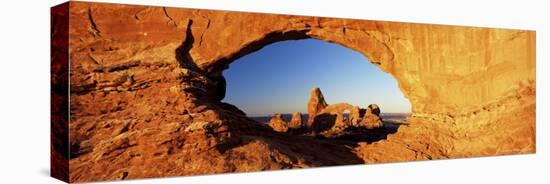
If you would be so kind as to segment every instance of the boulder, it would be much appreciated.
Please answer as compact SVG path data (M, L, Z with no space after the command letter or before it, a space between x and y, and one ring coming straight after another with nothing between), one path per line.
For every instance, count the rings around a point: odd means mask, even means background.
M274 131L281 132L287 132L289 127L282 117L282 115L280 114L275 114L271 119L268 124Z
M378 105L376 104L370 104L367 109L367 113L375 114L375 115L379 116L380 114L380 109Z
M362 119L357 126L368 129L373 129L383 127L383 123L382 118L378 115L380 114L380 110L379 106L375 104L370 104L366 110L365 114Z

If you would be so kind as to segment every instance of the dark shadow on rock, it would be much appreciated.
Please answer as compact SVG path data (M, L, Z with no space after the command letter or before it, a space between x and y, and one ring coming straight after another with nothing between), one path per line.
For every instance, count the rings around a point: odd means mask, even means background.
M408 123L399 123L388 121L384 121L384 126L379 128L372 129L368 129L360 127L349 127L344 130L338 134L332 135L334 136L326 139L334 139L345 140L357 143L358 142L363 142L372 143L387 139L389 134L393 134L397 132L400 126L408 126Z
M186 31L186 35L185 39L181 45L175 50L176 54L176 58L178 62L182 68L187 68L196 71L200 71L196 64L195 64L193 59L190 54L190 51L193 47L193 45L195 41L192 31L192 27L193 21L189 20Z
M218 78L217 75L213 75L214 77L207 75L204 70L198 67L190 53L191 50L194 46L195 40L194 35L192 30L193 20L189 20L186 31L186 35L185 39L181 45L175 50L176 58L181 68L184 68L194 72L194 75L200 75L201 77L208 78L209 84L202 85L210 91L210 93L203 95L209 98L213 99L219 102L225 97L225 93L226 83L225 79L220 74ZM203 91L198 92L203 94ZM186 82L185 80L181 82Z
M260 140L271 146L279 152L287 155L291 157L300 158L304 159L306 163L310 164L310 166L332 166L356 164L363 164L364 161L352 152L352 148L349 147L340 140L334 140L320 139L310 136L298 135L287 132L286 133L276 132L268 128L260 128L252 132L247 132L245 137L239 146L243 146L255 140Z
M315 132L320 132L325 131L331 129L334 125L335 124L337 115L333 114L324 113L316 116L315 115L314 121L312 124L312 130Z

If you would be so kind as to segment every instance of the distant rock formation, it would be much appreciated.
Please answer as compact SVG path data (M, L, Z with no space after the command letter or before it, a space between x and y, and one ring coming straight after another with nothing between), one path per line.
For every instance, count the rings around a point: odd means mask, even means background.
M311 91L310 99L308 105L308 115L307 128L311 128L314 122L314 119L317 114L321 111L328 106L328 105L325 100L323 95L319 88L313 88Z
M370 104L372 105L369 105L362 119L357 126L369 129L371 129L383 127L383 123L382 118L378 115L380 115L380 110L379 106L375 104Z
M361 120L360 108L347 103L339 103L330 105L326 102L322 93L319 88L316 87L311 90L311 94L310 99L308 105L308 118L307 127L308 129L317 131L330 129L333 128L337 128L342 129L351 126L357 126ZM348 117L343 116L347 110L349 114ZM378 111L379 114L379 109L377 107Z
M369 105L367 109L361 109L357 106L346 103L339 103L330 105L326 102L320 89L316 87L311 90L311 96L308 105L308 117L307 128L316 131L321 131L331 129L344 129L350 126L360 127L370 129L383 127L383 123L380 117L380 109L378 105L374 104ZM344 115L347 110L350 114L347 117ZM360 116L364 113L363 117Z
M374 114L378 116L379 116L381 111L378 105L376 104L371 104L368 106L367 113L371 112L369 113Z
M314 124L330 122L334 122L331 127L338 128L344 128L358 123L360 119L359 111L359 107L346 103L338 103L336 104L329 105L317 114L315 115L314 120ZM349 111L349 114L347 118L343 115L345 111ZM329 120L332 115L335 120Z
M287 132L289 127L282 117L282 115L280 114L275 114L271 119L268 124L274 131L281 132Z
M302 114L299 112L294 112L292 115L292 117L288 125L288 128L295 129L299 129L303 127Z

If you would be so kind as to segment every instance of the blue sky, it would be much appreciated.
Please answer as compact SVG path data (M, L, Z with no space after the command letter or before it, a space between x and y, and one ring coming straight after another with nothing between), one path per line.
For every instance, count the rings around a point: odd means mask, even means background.
M410 104L399 89L396 81L393 77L379 69L360 53L336 44L313 39L305 39L279 42L268 45L257 52L251 53L233 62L223 74L227 82L226 98L222 101L236 105L250 116L262 116L277 113L287 113L298 112L307 113L307 106L311 88L319 87L323 93L326 100L329 104L345 102L363 107L373 103L380 105L382 112L410 112Z

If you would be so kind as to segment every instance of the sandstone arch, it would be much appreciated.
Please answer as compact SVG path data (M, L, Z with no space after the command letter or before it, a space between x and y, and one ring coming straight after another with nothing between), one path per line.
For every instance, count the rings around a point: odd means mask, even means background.
M331 104L327 106L316 114L314 116L314 123L322 123L323 119L325 119L321 117L327 115L332 116L336 116L334 120L329 120L335 123L330 127L335 128L344 128L353 125L357 124L360 119L361 119L359 113L359 107L346 103L337 103L335 104ZM349 117L347 120L344 118L344 114L345 110L350 112Z
M346 32L345 28L328 28L321 27L313 28L304 22L308 20L302 20L305 25L305 27L296 25L297 26L283 27L279 28L275 27L268 27L272 30L264 30L265 32L256 33L262 35L256 38L254 37L246 37L239 43L227 43L231 44L241 45L233 50L229 50L220 57L209 57L195 56L202 59L193 61L209 78L214 80L214 83L219 84L216 89L217 91L212 95L217 99L223 99L225 92L225 80L222 75L222 71L228 68L229 64L234 61L243 56L256 51L270 44L280 41L306 39L311 38L338 44L359 52L369 59L372 63L381 68L387 72L386 68L390 68L392 65L386 63L392 62L393 54L382 42L371 36L367 36L351 30L347 30L347 36L342 35L341 31ZM210 48L193 47L189 52L194 52L199 53L211 49L215 49L210 46ZM362 41L361 43L348 40L350 37ZM237 36L232 33L231 36Z
M374 64L395 77L403 93L411 102L413 114L463 114L490 102L494 98L519 89L534 80L534 36L528 32L517 30L503 30L467 27L454 27L439 25L428 25L375 21L354 20L246 13L218 14L212 11L199 11L199 14L210 18L208 27L192 27L193 32L202 35L201 42L206 44L195 44L190 51L195 63L211 78L220 80L221 71L232 61L271 43L284 40L313 38L339 44L363 54ZM482 79L495 79L506 81L509 85L490 83ZM219 35L232 35L227 39L219 39ZM229 22L215 22L220 19L229 20ZM486 82L472 83L478 79ZM475 39L480 37L489 38L484 40ZM426 34L427 30L435 34ZM243 24L247 31L242 31ZM465 90L464 85L471 87Z
M513 121L504 120L497 114L516 112L514 111L528 112L529 116L534 117L535 59L535 34L531 31L468 27L361 20L351 20L297 16L241 13L221 14L211 11L199 11L200 16L209 17L209 27L190 28L201 35L203 44L194 45L190 52L197 66L213 81L224 81L221 72L232 60L276 41L292 39L314 38L342 45L365 55L370 61L395 78L405 97L410 101L413 115L412 121L431 122L445 124L445 130L451 132L470 131L489 140L500 142L495 146L477 145L479 149L486 150L476 153L487 152L495 153L506 148L511 143L497 137L500 132L508 132L508 135L519 134L523 135L530 134L534 135L534 118L524 125L518 125L523 120ZM452 148L454 153L465 154L476 154L466 150L472 146L450 146L454 144L469 144L461 140L445 140L450 143L441 144L442 149ZM513 141L527 150L534 150L534 136L521 136L522 141ZM500 127L491 135L472 127L478 127L488 125ZM517 103L523 104L515 110L510 108L494 111L487 109L495 107L501 107ZM519 102L510 100L516 95L527 100ZM227 39L219 39L218 35L232 35ZM215 96L223 95L223 91L217 91ZM503 121L510 123L503 125L496 123Z

